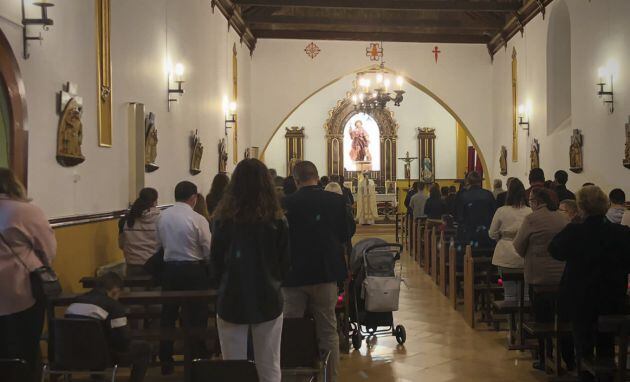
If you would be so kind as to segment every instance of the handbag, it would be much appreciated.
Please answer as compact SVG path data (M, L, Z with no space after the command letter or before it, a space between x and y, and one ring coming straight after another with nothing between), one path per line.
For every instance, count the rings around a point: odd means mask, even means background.
M0 234L0 238L27 271L29 271L29 276L31 284L32 296L38 301L43 301L60 295L62 291L62 287L60 283L57 275L53 269L49 266L43 265L33 270L29 269L24 262L15 252L6 240L2 234Z

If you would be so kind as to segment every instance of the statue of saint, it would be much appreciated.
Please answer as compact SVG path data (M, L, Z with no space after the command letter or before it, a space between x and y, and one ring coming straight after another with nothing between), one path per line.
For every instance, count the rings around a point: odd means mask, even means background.
M219 140L218 148L219 158L219 173L227 173L227 169L228 155L226 147L225 138L223 138Z
M540 168L540 161L539 157L540 145L537 139L534 139L531 148L530 155L531 165L531 169L538 168Z
M193 175L199 174L201 172L200 165L203 153L203 146L200 141L197 130L192 137L192 142L191 140L192 149L190 167L190 173Z
M82 108L75 98L71 98L67 103L62 114L58 128L57 149L57 161L63 166L74 166L83 162L85 158L82 154L81 148L82 142L82 124L81 120L82 114Z
M583 154L582 150L583 142L583 137L579 129L574 129L571 138L570 153L570 170L577 173L581 172L583 168Z
M367 162L372 160L371 155L369 149L369 145L370 141L368 132L364 130L362 121L358 120L355 123L355 129L350 128L349 134L352 141L351 150L349 154L350 158L354 161L359 162Z
M625 126L625 133L626 137L625 148L625 157L623 161L624 168L625 167L630 169L630 119L629 121Z
M501 146L500 157L500 174L504 176L507 175L507 150L505 146Z
M149 172L153 172L159 168L155 163L157 155L157 147L158 139L157 130L155 126L155 113L149 113L145 120L145 171Z

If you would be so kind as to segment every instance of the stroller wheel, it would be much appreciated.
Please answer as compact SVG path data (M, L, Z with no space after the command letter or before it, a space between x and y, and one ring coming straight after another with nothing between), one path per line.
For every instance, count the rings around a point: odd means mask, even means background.
M395 327L395 334L394 332L397 342L401 345L405 343L406 339L406 331L404 327L405 326L399 325Z
M352 335L352 343L353 347L355 350L359 350L361 347L362 343L362 339L363 339L361 334L360 331L356 330Z

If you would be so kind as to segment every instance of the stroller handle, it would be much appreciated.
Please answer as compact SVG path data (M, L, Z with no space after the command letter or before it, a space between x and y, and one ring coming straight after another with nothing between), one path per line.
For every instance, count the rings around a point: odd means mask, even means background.
M375 244L368 247L363 251L364 257L365 259L367 253L375 249L384 248L389 248L393 247L398 248L398 251L394 257L396 261L400 260L400 253L401 253L403 249L403 245L398 243L381 243L379 244Z

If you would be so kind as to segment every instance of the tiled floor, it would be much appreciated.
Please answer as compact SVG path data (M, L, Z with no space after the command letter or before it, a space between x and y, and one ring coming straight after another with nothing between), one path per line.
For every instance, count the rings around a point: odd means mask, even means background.
M465 324L460 313L453 310L430 279L405 253L403 259L403 274L407 284L402 287L399 311L394 314L395 322L404 325L407 331L407 341L404 346L399 346L393 336L377 338L369 349L364 343L360 351L353 351L342 357L339 382L383 381L402 382L420 381L425 382L461 381L466 382L487 381L508 382L547 381L545 374L532 370L529 352L508 351L505 347L506 333L482 329L472 330ZM355 240L376 236L395 242L393 225L378 225L369 227L360 227ZM159 369L153 368L149 373L148 382L182 381L181 368L175 376L166 378L159 376Z

